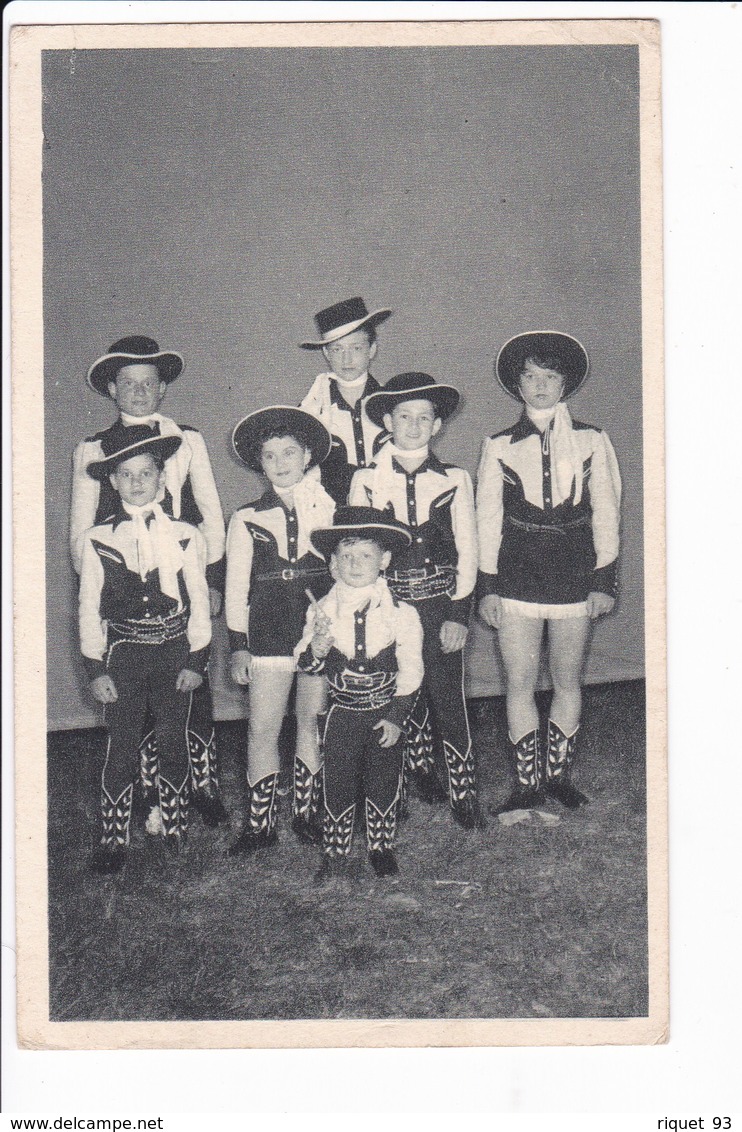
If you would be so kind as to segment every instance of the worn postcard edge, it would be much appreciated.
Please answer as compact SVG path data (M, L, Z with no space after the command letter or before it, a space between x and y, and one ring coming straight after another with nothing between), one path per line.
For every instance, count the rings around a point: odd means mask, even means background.
M659 24L652 20L501 21L368 23L100 25L18 26L12 30L9 60L12 410L16 824L17 1019L20 1046L29 1049L223 1048L656 1044L669 1040L665 525L661 121ZM399 45L514 45L563 44L637 44L640 58L642 308L647 696L649 1007L647 1017L623 1019L507 1019L197 1022L109 1022L59 1023L49 1021L46 813L45 564L44 435L41 153L41 52L46 49Z

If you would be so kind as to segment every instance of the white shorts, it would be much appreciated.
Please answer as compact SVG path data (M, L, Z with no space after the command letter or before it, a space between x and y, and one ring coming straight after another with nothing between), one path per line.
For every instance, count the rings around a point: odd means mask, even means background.
M292 672L296 671L296 664L293 656L252 656L252 666L257 670L266 670Z
M542 604L529 602L503 597L501 599L503 612L519 617L543 620L556 620L588 617L587 602Z

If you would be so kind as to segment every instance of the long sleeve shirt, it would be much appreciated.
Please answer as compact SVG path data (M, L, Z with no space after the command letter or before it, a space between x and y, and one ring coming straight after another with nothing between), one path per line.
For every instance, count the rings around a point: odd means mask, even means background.
M230 520L227 542L227 573L225 599L225 612L232 651L247 650L262 656L290 655L301 633L308 601L305 591L308 587L317 596L326 593L331 581L326 563L311 547L308 534L315 528L332 526L335 504L316 479L308 474L293 491L294 509L287 508L278 492L271 488L258 500L236 511Z
M188 426L179 426L169 418L156 413L146 418L135 418L124 415L110 428L80 442L74 451L70 527L70 550L75 571L80 574L84 534L87 529L109 518L118 508L118 497L108 482L95 480L87 474L88 464L105 458L107 442L114 434L120 434L128 425L149 423L156 435L181 437L181 447L165 462L163 495L159 502L172 517L198 527L206 542L207 581L210 587L222 592L224 587L225 524L220 501L205 441L199 432Z
M477 540L473 489L470 476L464 469L444 464L431 452L417 469L410 472L399 462L392 447L387 445L379 452L372 467L355 472L349 498L350 505L370 506L392 515L410 529L412 540L410 549L394 556L389 577L400 576L411 571L422 581L433 576L439 569L452 569L450 620L468 624L471 597L477 577Z
M501 552L511 526L521 540L528 536L530 527L537 534L552 527L567 532L584 522L591 531L595 562L589 584L592 590L615 596L619 543L621 480L615 453L607 434L593 426L571 420L570 459L579 468L578 475L565 475L559 466L560 454L524 412L516 425L484 441L478 474L477 495L477 516L480 572L478 583L479 596L505 592L507 596L520 596L511 589L518 581L513 576L503 588ZM518 565L509 565L509 573L515 574ZM541 541L540 549L549 548Z
M327 657L321 660L315 658L311 649L317 613L313 605L308 609L303 636L294 651L300 671L326 674L330 698L341 706L380 706L379 701L384 701L385 718L401 726L412 708L415 694L421 685L424 672L422 656L423 631L419 616L412 606L393 597L382 578L373 585L357 592L338 583L318 603L319 610L329 621L329 633L335 641Z
M205 542L199 530L189 524L172 520L180 598L176 599L162 592L157 567L150 571L143 580L140 575L140 560L134 523L121 507L108 522L89 528L82 537L82 554L79 597L79 626L81 650L89 678L93 679L104 672L109 642L109 626L135 622L145 631L178 614L183 614L189 646L189 668L203 674L208 660L211 632L208 587L205 574L206 560Z

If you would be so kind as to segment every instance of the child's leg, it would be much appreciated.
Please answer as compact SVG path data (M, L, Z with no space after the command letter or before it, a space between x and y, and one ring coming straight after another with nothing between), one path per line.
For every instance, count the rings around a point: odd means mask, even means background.
M569 808L576 808L587 803L589 799L570 783L570 773L575 757L582 702L581 677L590 636L591 623L588 617L553 620L549 621L549 662L554 688L547 735L546 770L546 791Z
M318 716L324 710L326 694L324 677L300 673L297 678L296 710L297 728L297 738L294 765L294 800L293 807L295 831L307 841L317 842L322 836L315 822L320 811L322 775L322 762L318 731Z
M190 769L188 747L188 725L193 695L177 691L176 682L179 672L188 665L188 644L185 637L159 645L148 647L151 657L148 686L149 700L154 718L154 729L158 752L158 787L163 833L167 842L175 848L179 848L186 836L188 821L188 808L190 793Z
M500 648L506 673L506 705L508 725L511 741L516 742L523 736L538 728L539 720L535 697L535 691L538 677L544 622L539 618L528 618L504 610L498 636Z
M242 834L229 850L230 855L250 854L258 849L274 844L276 840L276 797L280 765L278 740L294 676L293 668L272 666L258 664L253 667L249 690L249 713L247 767L248 801L246 817Z
M542 782L541 747L538 712L535 700L535 690L538 676L543 629L543 619L529 618L504 610L498 636L506 673L506 704L511 750L516 776L516 786L504 805L490 806L490 812L497 813L538 805L543 801Z
M425 682L435 732L442 742L448 785L448 797L456 819L467 828L473 828L477 821L475 809L476 789L474 760L464 690L463 650L445 654L441 649L440 634L449 604L436 598L419 603L419 611L424 630L423 659L425 670Z
M582 701L581 679L590 633L591 624L588 617L551 620L548 626L548 648L549 664L554 690L549 717L569 736L576 730L580 722Z
M207 672L203 683L193 694L188 729L188 744L193 804L200 813L205 825L212 827L227 819L227 814L219 795L216 747L211 690Z
M363 757L363 779L366 804L367 841L369 851L393 848L396 832L397 805L400 795L402 770L403 742L401 737L394 746L385 748L379 745L380 732L373 730L374 725L385 718L383 707L370 714L366 727Z
M138 747L147 705L146 684L146 673L141 662L141 646L120 642L110 652L107 671L115 683L118 697L116 701L106 706L105 716L108 732L107 752L102 774L101 795L102 836L101 845L104 857L128 846L133 795L133 780L137 772ZM104 863L100 861L100 871L106 871Z
M363 751L366 732L365 712L348 710L332 705L328 713L323 740L325 758L324 765L324 798L323 851L326 856L337 857L348 857L351 849L357 794L363 775Z

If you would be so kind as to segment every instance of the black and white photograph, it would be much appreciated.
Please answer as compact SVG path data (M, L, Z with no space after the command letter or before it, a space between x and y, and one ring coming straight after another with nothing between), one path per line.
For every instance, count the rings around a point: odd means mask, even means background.
M14 215L36 233L15 278L35 315L33 349L15 364L34 381L13 411L37 431L32 449L15 450L17 497L39 521L24 533L28 634L16 632L17 664L43 690L17 730L18 811L33 834L19 837L19 1041L47 1048L655 1043L665 1040L667 1021L664 546L658 29L653 20L464 25L265 25L16 29L11 49L30 81L14 95L30 107L16 169L37 179Z

